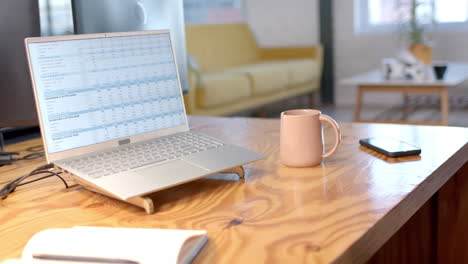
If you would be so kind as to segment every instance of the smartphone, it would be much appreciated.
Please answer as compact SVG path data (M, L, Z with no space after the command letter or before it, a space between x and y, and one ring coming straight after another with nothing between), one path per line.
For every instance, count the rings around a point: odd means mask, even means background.
M421 154L421 149L418 147L398 140L393 138L387 137L378 137L376 138L372 138L362 139L358 142L363 146L364 146L389 157L399 157L417 155Z

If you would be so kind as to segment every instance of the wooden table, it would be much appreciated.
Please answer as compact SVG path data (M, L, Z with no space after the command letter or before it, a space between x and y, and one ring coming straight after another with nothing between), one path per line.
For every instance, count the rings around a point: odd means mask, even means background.
M78 186L66 190L58 179L52 178L22 187L0 203L0 259L19 257L22 249L32 235L44 229L80 225L204 229L208 231L209 241L196 258L196 263L356 263L385 261L389 263L427 263L431 262L450 263L467 261L468 207L468 129L462 128L375 124L341 124L343 142L337 153L316 167L301 169L285 167L279 163L279 120L239 118L211 118L191 117L191 123L194 129L268 155L265 159L248 165L246 181L200 180L154 194L153 198L158 202L155 215L148 215L139 208L86 190ZM358 146L358 138L387 135L420 145L422 156L390 159ZM0 167L0 184L4 183L44 163L44 160L18 162L15 166ZM8 150L21 150L40 143L39 139L9 146ZM325 140L329 145L333 140L331 136ZM324 133L332 133L328 127Z
M448 90L452 87L458 86L468 79L468 64L464 63L450 63L443 80L436 80L433 75L432 71L429 71L429 75L427 79L423 80L387 80L383 78L380 70L376 70L364 73L341 81L342 84L357 85L357 92L354 113L354 122L359 122L374 123L372 122L385 123L414 124L433 125L448 125L449 103ZM370 92L377 93L384 93L395 92L403 94L403 101L406 108L409 94L434 94L440 96L440 105L441 119L437 122L397 120L365 120L361 119L360 114L363 102L364 94Z

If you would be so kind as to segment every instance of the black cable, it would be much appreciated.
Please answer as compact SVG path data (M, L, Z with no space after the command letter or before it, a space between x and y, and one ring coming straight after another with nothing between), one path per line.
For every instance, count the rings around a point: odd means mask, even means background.
M35 169L28 174L24 175L13 180L7 184L3 186L0 190L0 199L6 199L10 193L14 192L16 188L16 187L30 183L50 177L55 176L59 177L62 181L64 184L66 188L70 188L66 182L58 173L46 170L52 168L54 164L45 164L47 165L40 166ZM25 179L30 176L39 174L43 174L44 173L48 173L50 174L24 183L20 183Z
M66 188L69 188L69 186L63 178L64 177L59 176L60 172L58 173L50 171L38 171L30 176L35 175L43 173L49 173L49 175L44 176L31 180L30 181L18 184L17 187L21 186L38 181L44 179L55 176L59 178L64 184Z
M17 159L18 160L31 160L39 158L44 156L44 152L36 152L29 154Z
M43 173L44 172L40 172L36 173L37 169L33 170L33 171L26 175L21 176L13 180L4 186L0 191L0 195L1 199L3 199L7 198L8 194L9 194L14 191L20 182L21 182L28 177L34 175Z
M17 187L25 185L31 183L47 178L54 176L56 175L50 173L50 174L31 180L30 181L21 183L16 186ZM36 175L35 173L34 175ZM13 190L12 192L14 192Z
M27 148L26 151L33 152L43 152L44 150L44 149L43 145L35 145L37 146L32 146Z
M23 160L31 160L43 157L45 155L44 151L37 150L28 148L27 151L34 152L21 157L17 158L12 155L19 155L19 152L0 152L0 166L7 165L11 165L14 161ZM40 146L36 146L36 148L38 147L42 147Z
M26 151L31 152L33 152L20 158L17 159L20 160L31 160L39 158L44 156L45 154L43 145L35 145L37 146L28 147L26 150Z
M51 163L47 164L46 164L38 167L32 171L30 172L33 173L40 170L47 170L52 168L55 166Z
M0 152L0 156L4 156L0 162L0 166L5 165L9 165L13 163L14 161L23 160L31 160L40 158L44 157L45 153L44 152L44 147L41 145L36 145L25 149L25 151L32 152L22 157L17 158L12 155L18 155L21 153L17 152Z

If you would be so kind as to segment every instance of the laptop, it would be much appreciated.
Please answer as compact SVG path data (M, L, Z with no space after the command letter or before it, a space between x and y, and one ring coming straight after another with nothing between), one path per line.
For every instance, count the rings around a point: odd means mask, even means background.
M263 155L190 130L187 119L171 35L168 30L26 38L25 43L30 71L47 161L62 171L71 175L80 183L90 188L124 200L147 194L191 181L261 159Z

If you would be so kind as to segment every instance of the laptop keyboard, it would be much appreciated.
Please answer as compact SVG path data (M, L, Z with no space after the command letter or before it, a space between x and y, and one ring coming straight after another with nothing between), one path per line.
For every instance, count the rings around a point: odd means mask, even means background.
M125 171L151 164L155 164L166 161L180 158L187 155L198 152L223 146L223 144L212 139L196 133L188 132L184 132L173 135L155 139L154 140L137 143L111 150L67 161L63 163L71 168L89 176L93 178L97 178Z

